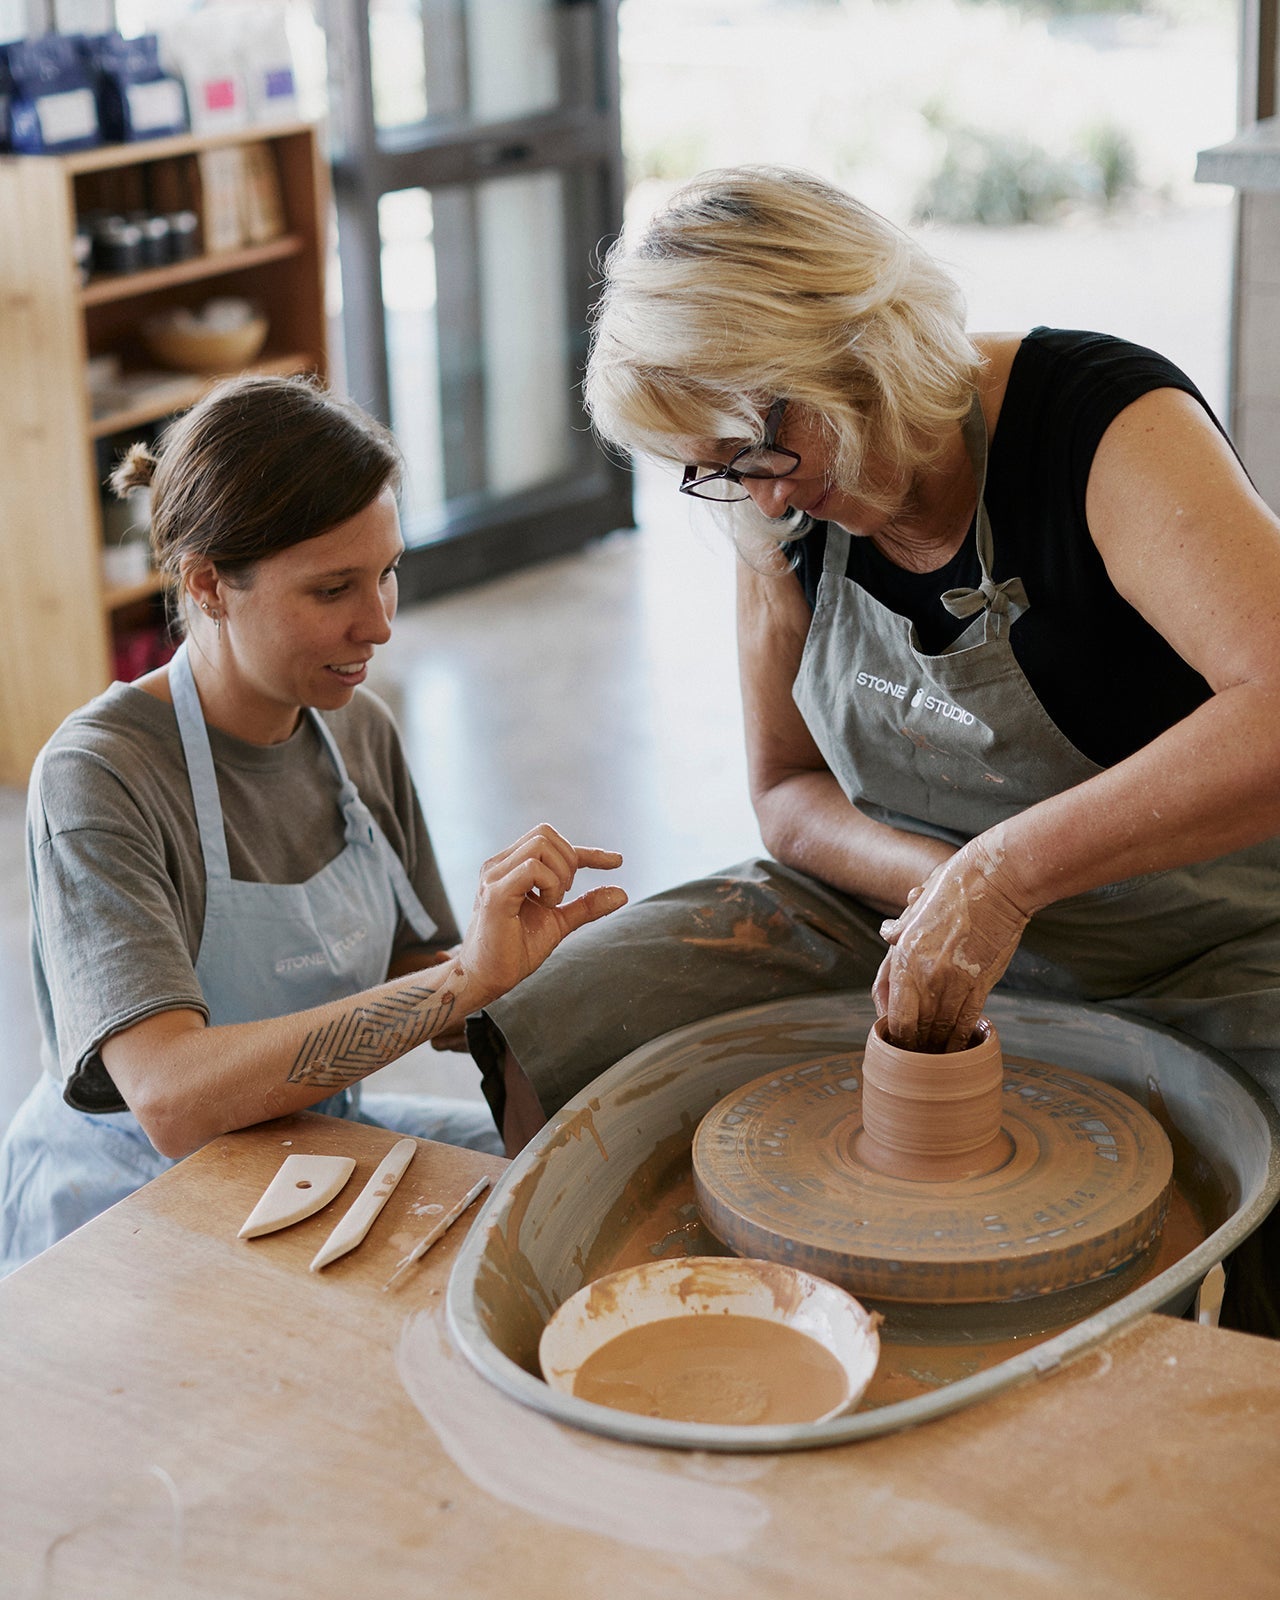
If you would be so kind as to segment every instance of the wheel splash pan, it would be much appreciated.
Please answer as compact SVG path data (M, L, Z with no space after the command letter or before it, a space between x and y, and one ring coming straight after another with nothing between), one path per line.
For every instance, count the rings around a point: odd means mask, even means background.
M698 1121L722 1097L754 1078L842 1050L861 1050L875 1013L867 996L825 994L792 998L724 1014L659 1037L628 1055L573 1098L510 1165L469 1233L451 1275L446 1306L451 1337L474 1367L507 1395L558 1420L610 1437L653 1446L748 1452L822 1447L881 1435L953 1412L1072 1361L1150 1311L1183 1309L1204 1277L1260 1222L1280 1194L1280 1119L1262 1091L1224 1056L1172 1030L1093 1008L1016 996L992 996L987 1009L1008 1053L1079 1070L1116 1087L1159 1114L1175 1146L1175 1175L1216 1193L1221 1219L1206 1239L1164 1272L1044 1341L982 1371L922 1394L823 1423L734 1427L670 1421L607 1409L554 1391L538 1376L537 1341L554 1309L587 1282L586 1264L604 1220L615 1213L633 1179L658 1156L668 1163L689 1146Z

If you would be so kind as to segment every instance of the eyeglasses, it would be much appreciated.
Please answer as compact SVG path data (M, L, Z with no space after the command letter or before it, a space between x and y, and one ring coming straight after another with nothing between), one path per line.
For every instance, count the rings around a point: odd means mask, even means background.
M777 399L765 418L762 441L757 445L748 445L737 451L725 466L715 467L708 464L693 464L685 466L679 493L723 502L746 499L750 496L742 480L764 480L788 477L797 470L801 460L800 454L778 447L775 442L787 405L786 399Z

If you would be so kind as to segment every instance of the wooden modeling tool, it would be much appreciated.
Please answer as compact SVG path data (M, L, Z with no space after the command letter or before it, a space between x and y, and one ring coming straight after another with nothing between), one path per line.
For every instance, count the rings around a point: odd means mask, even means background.
M994 1030L984 1020L970 1050L938 1055L901 1050L885 1039L882 1020L872 1030L864 1058L844 1056L769 1075L741 1087L706 1114L694 1137L693 1160L698 1209L710 1230L738 1255L785 1261L870 1299L930 1304L1016 1300L1090 1283L1136 1258L1153 1244L1164 1226L1172 1179L1172 1147L1152 1115L1121 1091L1066 1068L1002 1057Z
M356 1247L362 1241L406 1170L417 1149L417 1140L407 1137L399 1140L381 1162L347 1212L338 1222L310 1264L310 1271L316 1272Z
M357 1166L353 1157L295 1154L287 1157L239 1231L239 1238L252 1238L286 1227L315 1213L337 1196Z
M489 1186L490 1178L484 1177L477 1181L466 1194L441 1216L421 1241L417 1243L398 1265L392 1276L383 1287L384 1292L392 1288L402 1277L452 1225Z

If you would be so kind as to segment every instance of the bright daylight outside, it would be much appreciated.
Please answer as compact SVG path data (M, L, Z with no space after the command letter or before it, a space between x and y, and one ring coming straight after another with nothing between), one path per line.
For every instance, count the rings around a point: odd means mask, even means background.
M828 0L623 0L620 9L624 128L632 217L646 212L676 181L706 167L751 161L804 166L840 183L895 221L915 229L953 270L966 292L974 329L1021 329L1040 323L1096 329L1152 345L1186 369L1221 415L1225 410L1232 216L1231 191L1193 182L1196 151L1229 138L1235 129L1237 16L1230 0Z
M622 114L630 222L643 218L680 180L708 167L758 162L806 167L838 182L895 221L919 232L962 284L974 331L1023 330L1039 323L1109 332L1152 346L1184 368L1225 420L1233 215L1232 190L1194 183L1196 152L1235 133L1238 22L1234 0L619 0ZM382 197L382 285L393 349L392 412L410 454L410 500L420 510L443 506L440 398L420 375L438 369L433 208L427 189L411 189ZM412 122L426 112L417 0L380 0L371 10L375 105L381 126ZM507 67L479 87L501 101L494 114L537 111L555 101L554 74L543 84L536 63L513 73L509 46L485 33L480 54ZM523 279L531 295L556 282L563 269L554 238L517 219ZM503 11L547 55L546 17L535 2ZM546 318L524 319L506 334L555 342L563 335ZM555 453L545 438L531 449L541 472ZM568 420L559 414L542 419L550 436Z

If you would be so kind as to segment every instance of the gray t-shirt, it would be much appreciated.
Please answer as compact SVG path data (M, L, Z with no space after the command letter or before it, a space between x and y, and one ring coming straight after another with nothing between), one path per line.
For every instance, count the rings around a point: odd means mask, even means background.
M208 1013L195 973L205 909L205 870L174 708L142 690L119 682L66 720L45 747L32 774L27 809L28 870L32 901L32 961L44 1069L64 1081L64 1098L85 1112L126 1109L97 1052L106 1038L149 1016L177 1008ZM334 767L308 716L283 744L260 748L209 727L233 879L269 883L306 881L342 851L344 840ZM392 846L437 930L431 946L445 949L459 938L394 723L380 700L361 688L346 709L324 714L356 787ZM403 920L395 936L396 950L421 942Z

